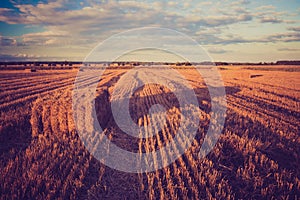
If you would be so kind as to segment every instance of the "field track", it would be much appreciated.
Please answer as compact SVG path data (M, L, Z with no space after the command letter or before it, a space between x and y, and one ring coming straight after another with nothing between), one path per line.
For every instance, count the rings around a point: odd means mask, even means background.
M72 111L72 90L77 71L73 70L55 70L39 71L35 73L14 71L0 71L0 82L0 195L0 199L54 199L58 198L85 199L228 199L300 199L300 139L299 135L300 101L300 71L266 70L248 69L241 67L228 67L220 72L224 80L228 105L225 127L213 151L204 158L199 159L198 153L209 123L210 115L210 98L205 84L199 75L193 69L178 69L194 90L198 99L200 111L200 121L197 134L190 149L182 156L167 167L153 172L136 174L123 172L112 169L100 163L85 149L75 129ZM178 129L179 114L178 101L168 88L153 84L148 84L136 91L130 100L131 118L140 126L147 126L155 118L150 118L147 114L150 107L158 103L164 106L168 112L167 120L158 125L164 127L159 133L146 132L150 136L143 139L133 138L122 132L117 126L110 109L111 96L118 81L126 73L126 69L106 70L97 88L96 107L99 122L108 138L117 145L129 151L138 152L150 152L159 148L171 141ZM80 81L84 84L86 80L83 77Z

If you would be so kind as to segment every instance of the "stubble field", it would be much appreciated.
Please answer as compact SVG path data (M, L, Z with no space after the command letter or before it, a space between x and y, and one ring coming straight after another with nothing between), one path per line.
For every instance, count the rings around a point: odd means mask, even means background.
M142 173L126 173L109 168L98 161L86 150L76 131L72 111L72 88L78 70L40 70L36 72L24 71L0 71L0 199L7 199L133 199L298 199L300 195L300 144L299 129L300 107L300 66L219 66L225 87L227 96L227 113L224 130L213 150L204 158L199 158L198 153L209 124L211 107L208 90L200 75L193 69L177 69L191 85L197 97L201 112L198 132L191 147L178 159L169 166L154 172ZM153 84L148 84L136 91L130 100L131 118L140 126L147 126L151 120L147 114L150 107L158 103L164 106L169 116L165 122L162 130L157 133L147 133L154 136L141 139L131 137L121 131L116 124L110 109L111 95L117 82L127 71L126 69L107 69L98 86L95 105L99 122L108 138L123 149L134 152L150 152L160 148L172 140L178 129L179 114L178 101L168 88Z

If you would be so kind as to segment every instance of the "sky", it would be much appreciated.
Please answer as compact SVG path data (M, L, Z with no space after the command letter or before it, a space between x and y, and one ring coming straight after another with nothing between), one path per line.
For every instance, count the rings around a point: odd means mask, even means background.
M85 0L81 1L63 0L0 0L0 61L35 61L39 60L48 61L57 60L82 61L99 43L116 34L133 29L144 27L155 27L171 29L184 34L193 39L206 50L213 61L242 62L273 62L279 60L300 60L300 0L228 0L218 1L214 0L208 1L195 0L175 1L113 1Z

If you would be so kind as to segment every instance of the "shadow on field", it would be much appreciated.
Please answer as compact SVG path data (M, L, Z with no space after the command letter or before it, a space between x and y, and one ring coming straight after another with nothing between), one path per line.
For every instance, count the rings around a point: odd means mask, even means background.
M299 175L298 167L300 150L297 144L275 133L267 126L246 116L240 115L232 110L228 110L225 125L223 132L226 138L219 141L215 149L206 157L213 162L213 167L203 167L202 162L196 155L199 155L191 149L181 156L186 168L180 167L178 160L173 163L184 172L177 174L173 165L152 173L144 173L139 175L123 173L106 167L106 172L102 179L104 185L107 182L114 183L106 190L111 191L116 191L112 195L117 198L123 198L130 194L130 198L135 198L140 197L145 198L158 198L164 195L168 195L171 188L169 182L172 181L174 185L175 196L186 198L195 198L193 191L198 191L200 198L209 198L208 193L219 199L228 195L238 198L269 198L277 196L289 196L297 195L300 189L295 185L287 190L285 184L296 182L293 179ZM110 108L109 96L108 92L104 92L96 98L96 110L102 112L98 112L98 119L102 127L114 131L111 141L119 146L129 151L137 152L137 145L139 140L124 133L119 129L113 119ZM159 99L166 99L173 104L167 104L167 109L171 106L178 107L178 102L172 93L164 93L160 95L154 95L143 97L136 95L130 100L132 117L135 120L147 113L139 113L139 106L134 105L135 102L143 103L147 110L154 104L148 99L158 99L157 103L164 105L164 101L159 101ZM210 110L210 103L202 103L210 100L207 89L203 88L198 88L194 90L197 96L200 107L208 114ZM254 150L239 148L235 137L254 143ZM225 87L227 95L233 95L241 90L239 88L231 87ZM196 173L191 165L188 154L193 154L194 164L198 164ZM212 169L216 170L219 176L213 178L202 171L211 171ZM135 184L131 188L132 179L140 180L142 185L144 185L145 189L139 189L139 184ZM149 181L150 174L160 177L155 177L150 189ZM207 183L198 182L199 178L194 176L199 173ZM276 174L283 174L287 173L290 175L282 179L278 179ZM203 133L198 132L196 137L200 142ZM122 187L117 186L120 181L129 185ZM184 182L185 188L178 188L180 181ZM189 184L189 180L194 182L194 188ZM278 169L274 166L272 166L272 162L278 164ZM240 174L239 169L245 170L244 174ZM166 173L171 171L170 178ZM215 185L210 185L209 182L215 182ZM222 191L216 188L225 187ZM101 197L101 191L99 191L98 197ZM185 197L184 189L188 191ZM207 125L202 130L207 130ZM155 141L154 136L150 140ZM218 148L219 154L215 153ZM106 113L104 116L100 113ZM265 190L269 192L261 192ZM150 190L153 189L154 193Z
M227 118L223 132L227 133L225 139L218 140L221 147L221 152L217 155L214 150L207 156L215 165L217 169L221 174L222 179L227 181L235 197L248 199L259 198L289 197L293 199L300 191L295 184L295 177L299 177L300 171L297 166L300 161L300 148L296 141L289 140L279 134L274 132L267 126L250 118L236 113L232 110L228 110ZM286 188L291 182L293 187ZM245 147L241 144L246 142Z
M100 91L98 95L95 100L95 107L99 123L103 130L108 129L112 137L111 141L115 143L120 147L127 150L127 151L138 152L138 149L137 149L140 139L123 132L118 126L113 118L111 108L110 95L106 88L105 90ZM141 87L133 94L129 100L129 104L130 114L133 121L137 124L139 120L144 117L142 116L148 115L149 109L155 104L161 104L166 110L168 116L172 114L170 110L174 108L180 109L179 103L176 96L168 89L163 86L152 84L158 90L158 94L154 94L145 96L140 93L146 86ZM197 88L193 90L197 98L200 109L207 114L211 111L210 96L207 88ZM175 126L173 124L178 122L167 120L167 128L170 132L173 137L178 129L170 129ZM240 91L238 88L230 87L225 88L227 94L233 94ZM208 122L203 120L200 125L207 128ZM180 91L181 95L184 97L187 91ZM159 147L156 143L155 150L159 149ZM152 138L152 140L156 140L155 134ZM120 101L125 101L125 99L120 99ZM161 131L159 133L161 136Z
M6 123L4 119L2 127L0 125L0 150L1 164L5 165L8 160L10 159L14 159L15 156L26 149L30 144L32 139L31 131L30 116L27 111L23 111L22 109L18 109L14 110L7 110L6 113L8 115L15 115L15 117L13 117L13 121L7 122Z

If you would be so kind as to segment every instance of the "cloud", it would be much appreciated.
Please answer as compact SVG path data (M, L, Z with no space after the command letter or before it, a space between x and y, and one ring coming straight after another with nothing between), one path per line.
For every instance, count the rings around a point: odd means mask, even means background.
M19 24L23 23L23 19L20 17L19 12L18 14L15 10L7 8L0 8L0 21L5 22L9 24Z
M197 15L190 15L184 18L183 18L176 20L180 23L185 24L189 24L193 25L193 24L199 27L199 26L210 27L214 27L228 25L245 21L250 21L252 20L252 16L247 14L239 14L241 15L233 16L224 15L218 16L207 16L205 17Z
M228 52L230 52L222 48L214 47L212 47L208 49L208 52L214 54L223 54Z
M39 56L26 54L14 54L10 55L6 54L0 54L0 60L1 62L18 61L31 61L38 60L42 57Z
M56 32L50 31L44 31L46 32L31 33L22 35L22 41L24 45L51 45L55 44L59 45L66 44L68 40L68 34L67 32L59 31L54 31Z
M288 30L299 32L300 32L300 27L288 27Z
M280 48L276 50L281 51L286 51L291 52L300 51L300 49L294 48Z
M271 42L299 42L300 40L300 33L298 32L289 32L285 33L280 33L271 35L266 38L266 41Z
M263 36L258 38L246 38L239 35L233 34L221 35L223 34L217 35L211 35L199 34L197 38L198 41L206 41L202 44L221 44L226 45L233 44L254 43L266 43L287 42L299 42L300 40L300 33L295 31L290 32L280 33L279 33L268 35Z
M263 16L265 17L261 17L260 22L263 23L271 23L276 24L280 23L291 24L298 22L295 20L287 20L279 19L276 17L267 17Z
M297 22L294 17L288 16L288 12L278 12L279 9L271 5L265 5L255 8L251 5L252 1L246 0L221 2L209 1L196 2L186 1L184 3L176 2L168 2L162 1L158 2L138 1L103 1L89 0L80 2L67 0L52 0L48 2L41 1L35 5L31 4L15 4L15 9L4 8L0 8L0 20L8 24L21 24L30 26L34 25L42 28L43 32L35 33L30 33L15 37L0 37L1 46L5 47L14 45L18 46L22 45L27 47L45 46L53 48L59 47L86 48L91 48L101 41L116 33L133 28L148 26L171 28L185 33L192 37L203 44L219 44L226 45L230 44L259 43L293 42L299 41L299 37L300 27L289 27L284 33L284 24ZM268 23L268 27L274 28L274 34L266 35L259 35L259 31L264 30L262 23ZM256 31L257 36L250 37L245 36L250 34L240 35L246 30L240 29L235 30L236 27L247 27L252 31ZM226 50L219 48L211 48L209 52L217 54L225 54ZM277 24L282 24L282 28L278 28ZM231 31L236 34L230 34Z
M232 1L231 6L240 6L249 4L252 2L249 0L237 0L233 2Z
M130 1L112 2L104 4L85 5L83 8L75 10L66 9L61 1L57 2L45 3L40 3L36 5L15 5L21 12L17 22L16 20L7 16L1 20L7 23L18 23L43 26L48 31L56 32L57 31L68 32L70 37L77 38L74 42L77 42L84 37L90 38L96 35L102 35L105 37L114 32L142 26L147 25L154 25L159 22L164 20L167 18L174 23L174 15L169 13L167 14L163 14L157 10L160 3L154 3L150 4L139 2L141 3L135 3Z
M260 21L262 23L283 23L284 21L285 20L278 19L275 17L262 17Z
M0 35L0 45L3 46L16 46L17 44L17 43L16 39L15 39L11 37L5 37Z
M179 12L174 12L167 3L155 2L151 3L127 1L112 1L104 3L95 2L85 3L84 7L75 10L66 8L67 1L63 0L56 1L34 5L26 4L16 5L14 6L20 10L19 17L9 17L15 15L11 9L5 10L6 14L1 20L13 24L18 23L43 26L46 31L41 33L36 33L26 34L20 37L23 45L73 45L94 46L97 42L123 30L127 30L133 28L147 26L160 26L175 29L193 35L201 28L208 27L214 28L252 20L252 15L247 12L243 12L235 11L229 14L224 13L219 15L206 15L202 13L196 13L189 15L183 14ZM206 35L210 40L215 37ZM206 3L202 5L211 5L211 3ZM242 1L239 3L247 3ZM178 6L174 4L170 3L174 6Z
M271 5L266 5L258 7L257 6L256 10L263 10L261 11L270 10L274 10L277 8L275 6Z
M287 19L285 18L291 15L291 14L284 11L278 12L274 10L272 6L263 6L258 8L259 12L257 12L253 13L253 17L256 17L259 21L261 23L272 23L274 24L283 23L290 24L295 23L298 21L294 20ZM264 8L269 8L267 9L262 9Z
M39 3L36 5L23 4L14 6L20 10L19 17L10 17L14 14L12 10L5 10L6 15L2 15L1 21L12 24L17 23L36 25L40 25L48 27L54 27L59 28L64 31L70 31L71 27L73 32L78 33L88 29L94 29L98 26L98 30L102 32L106 30L123 29L134 28L139 26L160 24L166 27L175 28L181 27L189 29L193 26L222 26L239 22L252 20L252 16L250 14L242 13L243 14L234 13L227 15L223 15L217 16L213 15L209 16L199 13L192 15L185 15L172 11L171 10L170 5L175 6L180 5L176 2L162 3L157 2L149 3L143 2L123 1L117 2L113 1L101 4L86 5L83 8L75 10L69 10L65 8L65 1L60 0L47 3ZM248 1L240 1L244 3ZM190 7L193 7L191 3Z
M20 53L16 54L0 54L0 62L7 62L24 61L58 61L58 59L63 61L64 60L72 60L72 58L62 57L53 56L43 55L29 54L23 53ZM80 60L79 58L78 60Z

